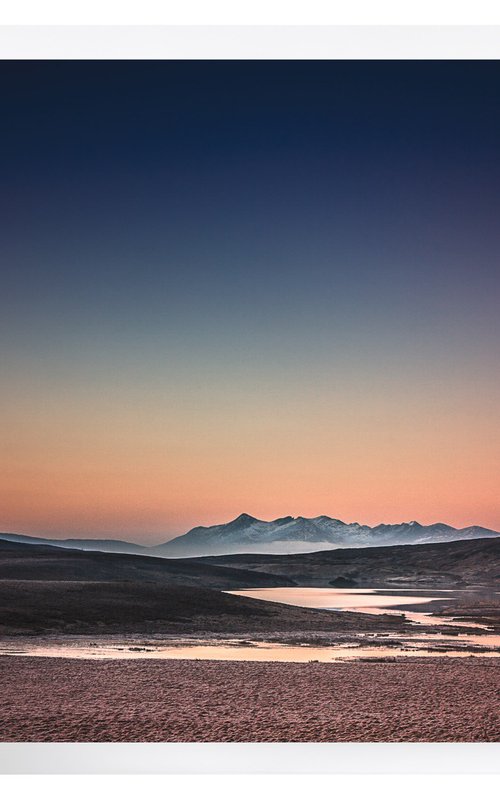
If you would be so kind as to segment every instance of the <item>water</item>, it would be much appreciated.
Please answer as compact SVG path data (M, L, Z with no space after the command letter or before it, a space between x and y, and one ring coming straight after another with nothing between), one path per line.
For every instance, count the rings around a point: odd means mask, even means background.
M295 606L320 609L360 611L372 614L385 614L389 608L405 604L412 605L438 600L442 598L434 596L410 595L404 592L398 595L390 594L384 594L374 589L345 589L298 587L279 587L230 591L226 593L273 602L277 602Z
M442 599L446 595L445 590L422 594L414 594L417 590L399 591L389 594L373 589L348 589L287 587L281 588L232 591L237 595L309 608L342 610L374 614L396 613L404 616L415 625L415 631L408 634L388 633L361 633L354 631L343 640L340 635L332 645L289 644L280 642L185 637L157 636L147 639L138 636L126 638L115 636L88 637L78 636L58 636L38 638L18 637L0 642L0 655L9 656L17 655L43 657L97 659L145 659L241 661L306 663L315 661L329 663L363 659L387 659L411 656L496 657L500 656L500 635L480 632L488 626L452 620L446 617L430 616L429 612L399 611L394 606L423 604ZM422 623L426 625L464 626L477 629L479 633L430 633L421 631Z
M459 635L450 639L438 634L395 638L378 634L359 634L356 641L320 646L231 639L218 641L211 639L156 639L139 643L135 640L106 637L91 641L84 637L72 636L56 638L47 637L40 641L27 639L0 643L0 656L25 656L99 660L108 659L144 659L242 661L265 662L289 662L304 663L316 661L326 663L363 659L378 659L413 656L426 657L436 656L467 657L477 655L496 658L500 654L492 648L500 648L500 635ZM471 647L480 649L470 652Z
M438 626L447 625L488 630L487 626L476 623L453 620L449 617L433 615L429 612L419 612L393 609L397 606L424 604L443 599L443 596L449 596L451 590L436 590L433 595L428 594L429 590L421 590L426 596L414 594L415 589L388 594L376 589L351 589L292 587L281 587L230 591L226 593L267 601L308 608L349 611L381 615L389 613L403 615L413 623Z

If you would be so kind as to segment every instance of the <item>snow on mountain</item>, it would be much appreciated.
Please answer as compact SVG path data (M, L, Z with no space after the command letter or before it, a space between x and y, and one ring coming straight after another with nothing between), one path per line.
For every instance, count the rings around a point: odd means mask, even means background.
M247 514L242 514L230 523L206 527L196 527L187 533L153 549L155 554L176 557L235 554L244 552L285 554L343 547L355 548L390 545L418 544L500 536L498 532L476 526L460 529L441 523L425 526L415 521L392 524L381 524L372 528L358 523L347 523L324 515L312 518L285 516L269 522L257 519Z
M0 532L0 538L27 544L43 544L66 548L140 554L175 558L248 553L279 554L303 553L340 548L362 548L379 546L435 543L500 536L498 532L477 526L470 526L459 530L441 522L426 526L415 521L392 524L382 524L372 527L354 522L350 523L323 515L311 518L286 516L270 521L263 521L245 513L230 522L207 527L199 526L184 534L162 544L151 547L118 540L68 539L52 539Z

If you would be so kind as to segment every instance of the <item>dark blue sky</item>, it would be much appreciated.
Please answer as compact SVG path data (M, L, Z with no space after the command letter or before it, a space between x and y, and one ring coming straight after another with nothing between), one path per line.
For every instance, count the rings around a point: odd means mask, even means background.
M482 280L496 282L496 267L489 258L498 248L498 211L500 110L496 62L27 62L2 64L4 121L2 128L4 244L12 266L3 277L13 312L32 298L37 308L44 294L51 303L88 303L92 306L117 292L117 312L138 298L149 304L180 308L195 281L201 285L197 303L191 295L187 302L198 314L220 294L225 307L244 299L272 304L285 296L284 312L295 310L302 296L322 302L362 281L377 300L404 300L406 291L422 290L423 278L439 291L450 282L466 285L471 257Z

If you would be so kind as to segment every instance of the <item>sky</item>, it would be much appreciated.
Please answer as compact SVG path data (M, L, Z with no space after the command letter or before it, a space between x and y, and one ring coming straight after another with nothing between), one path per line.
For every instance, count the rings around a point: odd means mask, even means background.
M196 525L225 522L243 512L262 518L324 515L369 524L416 519L423 523L478 524L500 530L500 155L499 62L242 61L0 62L0 67L2 105L0 173L0 530L45 535L131 538L146 543L163 541Z

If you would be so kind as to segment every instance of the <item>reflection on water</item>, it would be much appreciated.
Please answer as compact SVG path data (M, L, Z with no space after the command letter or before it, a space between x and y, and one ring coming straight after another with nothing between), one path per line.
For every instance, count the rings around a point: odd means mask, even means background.
M326 663L360 659L379 659L409 656L436 656L465 657L477 655L492 657L500 655L500 635L459 635L448 638L439 634L419 635L384 641L384 635L360 635L356 641L327 646L295 645L271 642L232 640L217 641L205 639L184 639L144 642L138 645L135 640L120 640L103 637L99 642L87 640L81 637L69 637L45 641L37 643L26 639L15 643L0 643L0 655L9 656L18 655L44 657L89 659L138 659L201 660L308 663L316 661Z
M440 597L434 596L410 595L404 592L400 594L385 594L374 589L348 589L297 587L280 587L276 588L267 588L230 591L226 593L308 608L361 611L379 614L385 613L387 608L404 604L414 605L440 599Z
M439 600L448 595L449 590L438 590L432 595L418 595L403 591L387 594L375 589L351 589L292 587L281 587L230 591L226 593L272 602L276 602L301 607L328 610L340 610L381 615L389 613L403 615L411 622L428 625L449 625L457 627L475 628L488 630L487 626L476 623L453 620L447 617L433 615L429 612L418 612L393 609L397 606L423 604Z

